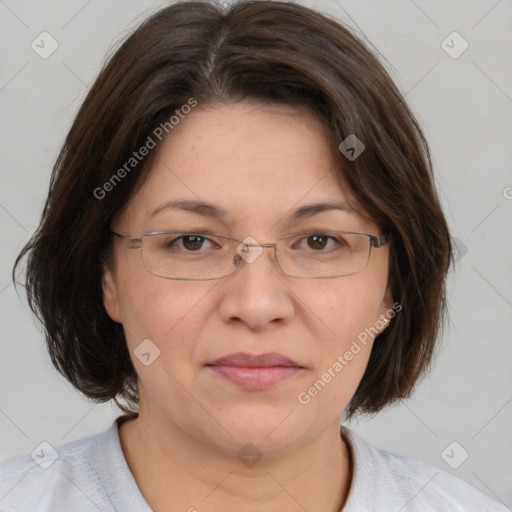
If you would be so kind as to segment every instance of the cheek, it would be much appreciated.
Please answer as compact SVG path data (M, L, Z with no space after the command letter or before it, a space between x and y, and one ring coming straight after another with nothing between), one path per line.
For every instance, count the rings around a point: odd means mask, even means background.
M379 316L384 286L367 277L362 274L344 277L339 279L339 286L333 288L332 283L318 284L318 292L313 297L310 293L307 305L311 312L310 318L319 320L318 325L323 325L326 335L324 339L324 345L328 351L337 350L342 350L350 345L350 342L367 329L374 326Z
M318 317L321 321L314 322L321 327L326 336L319 336L315 345L318 358L315 372L308 388L302 390L303 403L314 398L315 406L321 408L331 403L346 404L354 394L366 368L371 351L382 298L380 287L384 288L384 283L376 283L375 279L360 275L341 278L339 287L319 285L319 293L307 304L313 313L312 318Z
M192 340L196 338L203 324L202 318L207 316L206 312L202 312L206 303L204 300L213 285L209 283L192 283L176 280L166 280L150 275L142 269L142 273L137 268L127 268L127 278L122 281L119 287L120 307L123 320L123 326L129 349L133 359L134 352L143 341L148 339L157 346L161 357L160 362L179 359L184 360L189 359L193 356L194 346ZM135 367L140 368L138 361L134 360Z

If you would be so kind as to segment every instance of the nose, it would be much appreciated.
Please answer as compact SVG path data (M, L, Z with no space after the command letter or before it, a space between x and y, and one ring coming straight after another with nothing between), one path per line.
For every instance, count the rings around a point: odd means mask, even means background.
M223 278L220 308L220 314L225 322L243 322L253 330L262 330L272 324L284 323L292 317L295 310L292 299L293 294L289 289L286 282L286 277L280 269L275 255L274 244L259 244L246 244L245 250L241 255L237 254L238 268L230 275Z

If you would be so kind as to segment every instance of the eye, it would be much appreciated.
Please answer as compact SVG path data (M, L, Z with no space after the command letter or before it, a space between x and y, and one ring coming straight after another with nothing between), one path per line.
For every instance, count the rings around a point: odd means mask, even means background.
M167 241L166 243L166 247L174 247L191 252L197 251L203 248L204 243L207 241L212 242L212 240L204 236L197 234L187 234Z
M330 249L334 249L338 246L345 245L343 241L332 236L325 234L321 233L317 233L304 237L299 240L299 243L306 242L307 246L302 245L301 248L311 249L317 252L328 252L323 250L327 247ZM329 241L331 243L329 246Z

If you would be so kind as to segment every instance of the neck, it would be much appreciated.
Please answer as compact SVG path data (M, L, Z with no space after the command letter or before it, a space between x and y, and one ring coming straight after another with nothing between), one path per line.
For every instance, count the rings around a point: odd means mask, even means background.
M142 410L139 417L120 424L119 431L122 448L131 471L141 492L148 504L155 512L166 511L212 512L217 510L254 512L264 510L270 512L286 510L290 512L339 512L343 507L349 490L352 470L349 449L340 434L340 425L335 423L317 437L297 445L295 449L277 455L258 457L241 457L223 451L191 436L171 422L149 420Z

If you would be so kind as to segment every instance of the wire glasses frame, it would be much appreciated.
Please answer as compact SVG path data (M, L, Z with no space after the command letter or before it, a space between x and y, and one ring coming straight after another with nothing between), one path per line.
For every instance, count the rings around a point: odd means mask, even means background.
M300 233L286 236L273 243L262 244L258 243L249 243L223 234L183 231L179 232L175 231L161 231L149 232L139 238L135 238L115 232L111 230L111 233L122 241L125 247L129 249L141 249L141 260L146 271L150 274L160 278L178 280L208 280L219 279L231 275L239 266L242 259L247 259L239 253L246 253L249 247L273 247L275 258L281 270L285 275L302 279L317 279L341 277L358 274L364 270L367 266L369 261L372 248L380 248L387 244L392 238L391 233L380 235L375 235L357 232L339 231ZM197 236L209 238L215 237L242 244L242 249L239 244L233 258L233 263L231 269L225 273L221 275L213 277L188 277L170 276L159 273L149 265L144 257L144 241L159 235L162 236L180 235L180 238L186 236ZM280 242L292 238L311 237L316 235L324 236L337 235L355 235L359 241L363 237L367 239L367 246L368 248L364 265L359 265L358 270L335 275L313 276L302 276L287 272L279 258L278 253L277 246ZM191 254L195 251L188 251Z

